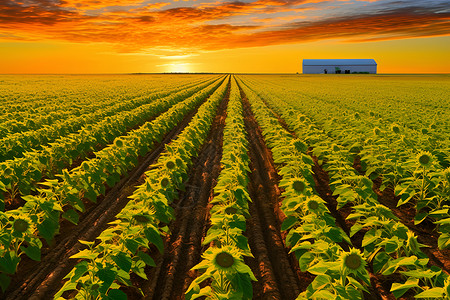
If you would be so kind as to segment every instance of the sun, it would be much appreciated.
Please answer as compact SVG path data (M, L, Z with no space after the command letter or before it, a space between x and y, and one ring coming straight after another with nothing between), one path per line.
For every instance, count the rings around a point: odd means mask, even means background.
M173 73L187 73L191 72L190 67L190 63L169 63L171 64L167 64L168 70L168 72Z

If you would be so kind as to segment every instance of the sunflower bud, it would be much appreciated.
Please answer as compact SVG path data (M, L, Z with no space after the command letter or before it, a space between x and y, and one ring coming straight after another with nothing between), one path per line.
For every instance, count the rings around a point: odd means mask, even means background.
M342 265L341 266L345 274L353 273L352 274L362 273L367 270L365 270L366 262L362 254L358 249L353 248L348 252L343 252L343 253L341 257L341 261Z
M424 167L430 167L433 161L431 153L427 152L428 151L424 151L418 154L417 159L420 165Z
M231 267L234 263L234 259L232 255L226 252L220 252L222 253L218 253L215 258L216 263L223 268L227 268Z
M120 139L116 139L114 143L116 147L120 148L123 147L123 141Z
M307 204L307 206L309 210L314 212L318 210L319 208L319 204L316 200L312 199L310 199Z
M168 170L174 169L176 165L175 162L171 161L173 160L168 160L165 165L167 169L170 169Z
M13 227L14 231L22 233L26 231L29 227L29 225L27 221L23 219L16 219L13 224Z
M395 124L394 123L391 127L391 129L394 133L398 134L400 133L400 129L399 125Z
M168 187L170 183L170 179L168 177L164 177L160 180L160 184L162 188L166 188Z
M299 193L303 193L306 187L306 184L302 181L297 179L292 182L292 187L295 191Z
M225 210L225 212L227 215L231 215L236 214L238 210L234 207L227 207Z
M6 176L10 176L13 172L11 168L6 168L4 171L4 173Z

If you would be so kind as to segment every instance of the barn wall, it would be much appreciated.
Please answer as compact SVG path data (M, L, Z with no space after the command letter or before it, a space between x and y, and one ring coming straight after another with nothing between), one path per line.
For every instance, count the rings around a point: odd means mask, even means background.
M368 72L372 74L376 74L377 69L377 65L343 65L311 66L307 65L306 67L304 64L303 69L303 73L306 74L322 74L324 73L324 69L328 69L328 74L334 74L335 72L335 67L339 67L340 69L343 74L346 70L350 70L350 73L357 72Z

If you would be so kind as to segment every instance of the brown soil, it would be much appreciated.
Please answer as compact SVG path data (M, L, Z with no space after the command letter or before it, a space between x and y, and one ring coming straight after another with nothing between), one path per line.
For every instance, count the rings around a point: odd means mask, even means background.
M222 101L206 141L202 147L192 169L184 192L180 192L179 199L173 203L175 210L176 218L170 225L170 236L166 238L164 255L153 252L157 266L146 270L149 281L145 281L137 279L136 286L140 286L145 295L145 299L165 299L169 300L176 299L184 299L185 292L191 283L198 275L195 271L189 270L200 262L203 249L201 243L206 231L209 215L210 206L208 204L213 195L213 189L217 182L217 178L221 170L220 163L222 151L223 132L227 113L226 109L228 103L229 89L226 96ZM138 299L142 297L135 290L129 289L128 293L129 299Z
M259 281L253 284L254 299L295 299L302 290L303 292L313 279L309 274L301 272L298 266L298 262L293 254L289 255L289 250L285 247L283 235L280 230L281 223L286 218L280 209L281 201L280 197L281 193L277 185L280 178L277 173L271 152L265 144L261 130L254 117L249 102L241 89L241 96L243 100L244 108L245 125L250 143L249 156L251 160L250 167L250 183L248 189L252 202L248 203L251 217L247 222L247 234L251 250L255 258L248 258L246 261Z
M133 193L135 186L143 182L143 175L149 165L155 163L160 154L164 150L164 146L177 136L187 125L198 110L198 106L182 120L178 126L169 132L160 143L155 144L152 151L145 156L140 158L137 166L126 174L113 188L107 189L106 196L99 196L96 204L85 200L86 211L80 218L78 225L74 225L66 221L62 221L59 235L55 237L54 244L41 248L42 256L40 263L23 256L17 272L12 279L11 284L5 294L1 295L6 299L48 299L61 288L63 277L73 268L77 261L68 258L81 250L83 246L77 240L93 241L107 227L107 223L113 220L115 215L129 202L128 196Z

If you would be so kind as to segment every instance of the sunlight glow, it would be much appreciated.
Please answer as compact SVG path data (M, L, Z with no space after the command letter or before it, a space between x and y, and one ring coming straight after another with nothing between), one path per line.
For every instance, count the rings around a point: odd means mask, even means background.
M191 72L190 63L170 63L168 64L162 65L165 66L165 72L176 73L187 73Z

